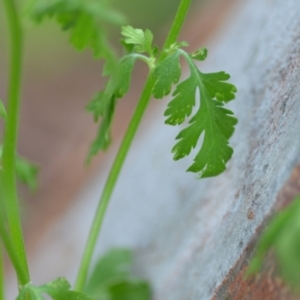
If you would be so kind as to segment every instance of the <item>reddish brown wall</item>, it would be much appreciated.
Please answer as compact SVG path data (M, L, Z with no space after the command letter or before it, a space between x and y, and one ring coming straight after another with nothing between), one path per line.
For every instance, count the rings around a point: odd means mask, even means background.
M212 300L295 300L300 299L300 295L293 293L279 275L278 268L274 256L270 252L265 260L260 273L250 278L246 278L245 273L250 259L255 251L256 244L261 232L267 224L271 215L265 218L266 219L263 225L260 226L255 237L246 248L240 258L225 277L221 285L217 289ZM300 194L300 164L294 170L286 183L278 195L272 214L279 211L291 202L296 196Z

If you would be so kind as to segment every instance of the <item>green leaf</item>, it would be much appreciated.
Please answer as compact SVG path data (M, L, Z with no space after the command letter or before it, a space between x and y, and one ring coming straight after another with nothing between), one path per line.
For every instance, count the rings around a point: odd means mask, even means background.
M153 55L153 46L152 48L153 35L151 31L147 29L144 32L142 29L138 29L134 28L131 26L122 26L121 34L125 37L123 41L125 43L134 45L134 50L139 53L146 52L151 56Z
M255 256L252 260L247 270L248 274L252 274L259 271L261 267L264 257L266 253L274 244L281 232L290 218L290 214L294 212L288 210L284 210L273 217L272 221L270 223L263 233L260 239L257 247Z
M230 80L230 75L222 71L221 72L205 74L201 72L201 79L203 83L205 86L205 88L208 92L210 97L226 103L235 98L236 89L233 85L226 82L229 78Z
M94 294L94 292L103 287L109 285L113 282L119 282L120 279L129 278L131 269L132 261L132 256L130 251L126 249L112 249L102 257L100 259L96 265L87 283L85 291L90 294Z
M227 102L233 99L236 91L235 86L225 81L229 79L229 75L224 72L206 74L199 71L189 55L181 49L177 49L178 53L184 56L188 63L190 70L190 76L185 80L178 84L173 94L173 98L170 102L165 112L166 119L166 123L172 125L182 124L192 113L193 109L196 105L196 92L199 91L200 97L200 106L189 122L188 126L180 132L176 138L178 141L172 150L175 160L180 159L190 154L191 150L196 147L201 136L203 136L203 141L193 163L187 170L199 174L201 178L215 176L223 172L226 168L226 163L231 157L233 152L232 148L228 145L228 140L234 132L234 127L238 120L232 116L234 114L229 110L224 108L222 102Z
M114 73L111 77L107 84L105 90L98 92L87 106L87 111L91 112L94 116L94 120L97 121L99 117L104 116L114 98L120 98L124 96L128 91L130 83L132 70L137 57L136 55L127 55L120 60L118 65Z
M174 97L172 101L169 103L164 115L168 117L164 123L171 125L176 125L180 124L184 122L186 117L190 116L192 110L195 105L195 94L196 90L194 78L192 76L178 84L176 89L173 94Z
M111 142L111 126L115 109L115 104L116 100L115 96L111 96L110 100L106 106L105 105L105 110L102 114L102 121L98 129L97 135L95 139L91 144L87 158L87 163L89 164L92 157L96 155L100 150L106 150L110 144ZM101 91L98 95L98 98L93 99L96 101L100 103L99 105L101 107L101 102L105 102L108 98L104 98L106 97ZM88 108L90 110L93 104L96 108L97 103L94 102L89 105Z
M16 162L16 173L17 177L20 181L21 182L25 184L33 191L37 190L38 184L37 176L39 170L37 166L26 160L20 157L17 157Z
M132 55L128 55L123 57L120 61L118 65L116 79L115 78L114 94L115 94L117 98L121 98L128 92L130 84L131 76L134 65L136 61L136 59L140 57L133 54Z
M106 65L106 74L110 68L112 72L115 61L115 57L114 52L107 40L104 30L105 24L119 24L124 23L124 18L109 7L106 1L70 0L33 0L27 7L25 11L30 18L36 22L40 22L47 17L55 19L63 30L70 32L70 42L77 50L81 51L87 48L92 48L95 58L103 57L107 60L109 67Z
M96 265L86 285L85 292L90 295L95 299L124 300L151 300L151 290L149 285L146 281L134 278L131 274L132 262L132 255L130 251L126 249L113 249L102 257Z
M113 285L109 288L110 300L150 300L151 298L151 291L150 287L148 283L144 281L124 281Z
M0 118L3 118L1 119L6 120L7 115L5 107L1 99L0 100Z
M153 76L155 80L155 84L154 84L152 92L155 98L162 98L167 95L171 92L172 85L178 82L181 74L181 70L179 61L180 51L176 51L168 56L158 64L154 70Z
M90 148L89 153L87 159L88 164L92 157L96 155L100 150L106 150L110 144L111 140L111 126L115 109L116 102L117 98L121 98L128 92L130 84L132 70L136 59L140 57L134 54L131 54L124 57L120 60L116 70L108 82L105 90L98 93L94 96L92 100L87 106L87 111L93 113L95 122L102 116L102 121L99 127L97 135Z
M273 248L278 263L280 272L284 279L294 290L299 290L300 274L299 269L300 271L300 241L299 237L300 227L300 221L299 217L300 213L300 197L297 197L288 207L274 216L270 223L262 234L257 246L256 252L247 269L247 275L253 274L259 271L262 265L265 254Z

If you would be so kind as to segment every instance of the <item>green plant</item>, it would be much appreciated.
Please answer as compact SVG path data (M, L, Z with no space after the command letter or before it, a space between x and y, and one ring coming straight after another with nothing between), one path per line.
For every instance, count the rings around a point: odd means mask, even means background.
M247 270L247 276L252 275L258 272L263 264L264 257L268 251L273 250L279 269L281 275L285 281L294 291L299 292L300 272L300 255L299 257L300 245L299 239L300 225L299 215L300 213L300 197L298 196L283 210L276 214L263 232L258 243L255 254L251 261Z
M176 138L178 140L172 150L175 161L187 155L197 146L199 150L188 171L198 173L200 177L216 176L225 170L227 161L231 158L233 151L228 143L237 122L232 112L224 108L224 104L235 98L236 87L228 82L229 75L224 72L210 73L206 74L199 71L195 61L205 60L208 51L203 47L190 54L182 49L188 43L176 41L186 16L191 0L182 0L180 4L172 26L161 50L153 45L153 35L150 30L136 29L130 26L122 26L123 45L127 52L120 60L110 45L107 37L102 28L105 23L119 24L123 22L123 18L109 7L107 1L65 0L31 0L26 3L25 16L38 23L47 17L55 19L64 31L70 34L70 43L78 50L91 48L95 58L104 58L105 64L103 74L110 77L104 90L97 93L87 106L87 110L92 113L96 121L101 120L97 136L91 146L88 156L88 162L99 150L108 148L110 141L110 129L117 100L125 95L129 88L132 68L137 60L143 60L149 67L149 73L135 111L124 137L106 182L95 216L73 290L65 278L59 278L47 284L37 287L31 284L24 245L19 211L15 177L16 173L31 186L35 186L33 178L37 169L16 157L16 147L19 111L23 35L20 14L13 0L3 0L9 25L11 42L11 52L9 90L6 110L1 101L0 113L5 123L0 178L1 204L4 212L0 217L0 231L3 244L16 271L19 284L19 300L28 299L44 299L42 295L47 294L53 299L120 299L120 294L125 299L150 299L149 285L145 282L134 278L130 275L129 268L131 260L126 250L115 250L105 256L96 267L91 278L87 281L91 260L108 203L135 134L152 95L156 98L162 98L171 93L172 85L176 87L165 113L167 125L180 125L193 114L186 128L182 130ZM179 83L181 72L180 57L186 59L191 76ZM95 285L95 278L103 278ZM198 140L203 136L203 141L200 146ZM195 97L197 91L200 95L199 100ZM199 107L194 113L194 107Z

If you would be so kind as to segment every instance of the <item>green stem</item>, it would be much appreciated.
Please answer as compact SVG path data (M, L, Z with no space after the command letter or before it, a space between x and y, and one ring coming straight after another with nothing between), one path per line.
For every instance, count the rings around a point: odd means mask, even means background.
M19 276L22 274L18 274L19 284L23 285L30 282L29 274L23 237L19 210L16 184L15 169L16 149L18 128L19 110L21 84L22 56L22 31L15 5L13 0L4 0L5 9L7 14L10 37L10 73L8 90L7 113L7 118L5 124L3 150L2 157L3 179L5 206L12 243L23 270L26 276Z
M7 231L6 227L4 203L3 184L3 175L0 171L0 237L2 241L8 255L17 274L19 283L22 285L26 284L28 281L27 275L14 248L9 235ZM0 288L2 288L0 293L4 295L4 267L3 260L4 256L2 251L0 251L1 265L0 267L1 277ZM0 294L0 300L5 298L1 298ZM0 244L0 250L2 245Z
M22 286L23 285L27 282L28 284L28 280L26 272L25 272L23 267L17 254L6 231L1 221L0 226L0 236L7 253L18 276L18 279ZM2 282L3 285L3 278L1 278ZM3 274L0 275L3 276ZM1 286L4 287L4 285Z
M124 162L143 115L151 96L151 93L154 82L152 78L152 73L150 73L144 87L142 94L135 110L132 118L119 149L105 184L100 201L97 208L84 253L79 270L77 280L75 286L76 290L81 291L84 286L93 252L96 244L103 221L107 206Z
M94 250L102 225L106 210L108 205L117 180L138 127L151 97L152 90L155 82L150 71L142 93L128 128L125 134L104 187L93 221L79 269L75 286L75 290L82 291L84 287L88 272ZM163 51L171 45L176 42L181 28L186 16L191 0L182 0L170 31L163 48ZM159 60L163 60L164 54L163 52Z
M183 25L189 9L191 2L191 0L181 0L179 7L176 14L170 30L165 42L161 53L162 53L160 60L162 60L168 54L164 51L168 49L169 49L171 45L177 42L178 37Z

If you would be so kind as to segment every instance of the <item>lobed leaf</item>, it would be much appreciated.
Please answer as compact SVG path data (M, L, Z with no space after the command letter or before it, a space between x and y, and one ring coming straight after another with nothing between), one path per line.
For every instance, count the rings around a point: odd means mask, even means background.
M130 26L124 26L122 29L122 33L125 38L122 44L129 45L133 45L133 52L123 57L113 69L115 70L111 73L111 77L107 84L106 88L95 95L92 100L87 106L87 110L94 114L94 120L97 121L101 116L102 120L97 135L91 146L88 154L87 161L89 163L92 157L97 154L101 150L106 150L111 141L111 135L110 131L117 98L122 98L128 91L130 84L132 69L137 59L141 59L146 62L151 68L155 58L150 58L136 52L148 52L151 56L155 54L156 48L152 46L153 34L148 30L144 31L140 29L135 29Z
M87 106L87 110L92 113L93 113L95 122L102 116L101 126L100 124L95 140L93 141L88 153L87 162L89 163L92 157L97 154L101 150L107 149L110 144L111 140L111 126L113 119L117 98L121 98L128 92L130 84L132 70L136 60L138 56L134 54L131 54L124 57L120 60L116 70L108 82L105 90L98 93L94 96L92 100Z
M166 124L173 125L177 125L183 123L186 117L190 115L195 104L196 86L195 87L194 77L190 77L177 85L176 89L173 94L174 97L172 101L170 101L164 115L168 117L165 122Z
M92 157L96 155L100 150L106 150L110 144L111 142L111 126L115 109L115 106L116 100L115 96L112 96L112 97L108 103L105 108L105 111L100 115L102 115L102 119L101 124L98 129L98 131L96 137L92 143L90 147L89 152L87 158L87 163L89 163ZM100 107L102 100L104 103L105 99L106 98L101 98L102 93L100 92L99 100L96 100L100 102ZM91 109L91 105L97 105L94 103L89 106Z
M153 55L153 46L152 48L153 35L151 31L147 29L144 31L141 29L134 28L131 26L123 26L121 32L121 34L125 37L123 41L127 44L134 45L134 50L139 53L146 52L151 56Z
M224 81L229 80L229 75L223 72L206 74L200 72L193 62L191 57L181 49L177 50L183 55L189 64L190 72L190 76L185 80L178 84L173 94L173 98L168 105L165 114L167 118L165 122L171 125L175 125L183 123L192 113L193 109L196 105L196 92L199 91L200 97L199 108L189 121L189 125L179 133L176 139L179 140L172 149L175 161L190 154L191 150L196 147L201 136L203 136L203 141L193 163L187 170L199 174L201 178L215 176L223 172L226 168L227 161L231 158L233 151L229 145L228 140L234 132L234 127L237 122L230 110L224 108L222 102L227 102L233 99L236 88L231 84Z
M70 32L70 42L77 50L81 51L87 48L92 48L95 58L103 57L107 60L106 73L112 72L113 70L115 59L114 51L107 41L106 35L103 29L104 25L108 23L113 24L119 24L124 22L124 18L109 7L105 1L70 0L35 0L30 2L25 11L27 15L29 15L31 19L37 22L40 22L47 17L55 19L63 30Z
M235 86L227 82L226 82L229 78L230 80L230 75L222 71L222 72L204 74L206 73L200 73L201 80L203 83L211 98L215 98L220 101L225 102L229 102L229 101L234 99L235 98L235 94L237 90Z

